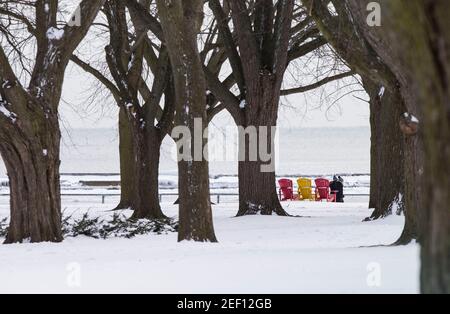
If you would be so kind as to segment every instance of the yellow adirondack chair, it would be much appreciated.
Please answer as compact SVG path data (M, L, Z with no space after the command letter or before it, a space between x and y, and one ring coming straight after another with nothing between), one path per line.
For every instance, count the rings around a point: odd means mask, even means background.
M297 180L298 186L298 191L299 199L302 200L310 200L314 201L315 199L315 193L313 193L312 180L307 178L300 178Z

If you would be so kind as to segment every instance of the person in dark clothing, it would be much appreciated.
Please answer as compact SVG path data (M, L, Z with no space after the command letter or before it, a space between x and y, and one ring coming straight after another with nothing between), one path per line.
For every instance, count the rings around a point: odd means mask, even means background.
M343 181L344 180L340 177L335 176L334 175L333 180L330 184L330 187L331 193L335 192L336 194L336 202L344 203Z

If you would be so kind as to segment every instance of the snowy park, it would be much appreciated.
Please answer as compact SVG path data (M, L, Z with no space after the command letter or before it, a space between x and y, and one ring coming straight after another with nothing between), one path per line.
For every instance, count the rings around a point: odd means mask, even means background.
M220 243L200 244L186 242L176 243L176 233L139 236L132 239L94 239L86 237L68 238L61 244L25 244L0 247L0 273L2 280L0 292L59 293L199 293L203 294L214 293L226 294L261 293L275 294L286 293L419 293L419 247L415 243L404 247L389 247L400 235L403 225L403 217L393 216L382 221L361 222L368 215L367 203L336 204L312 203L292 203L285 206L289 213L300 217L233 217L237 205L233 203L213 206L214 227ZM91 214L108 218L111 205L86 204ZM75 204L66 204L66 211L80 215L86 210ZM169 204L162 204L167 215L177 217L177 207ZM7 214L7 206L1 205L0 216Z
M221 309L280 310L270 297L252 300L251 294L450 294L450 29L448 21L449 0L79 0L0 0L0 294L19 293L73 294L122 293L166 294L174 297L169 303L179 301L177 309L211 309L213 295L249 295L249 299L225 299ZM210 295L197 304L192 299L177 300L178 294Z
M69 234L61 244L17 244L0 247L0 272L3 284L0 292L61 293L259 293L419 293L419 246L414 243L403 247L391 246L399 237L404 225L404 216L392 215L385 219L363 222L372 212L368 206L370 183L369 168L369 129L361 127L339 129L340 134L348 135L328 145L321 145L336 129L300 129L280 130L280 156L277 173L291 173L291 180L296 180L293 169L300 169L312 178L315 173L337 171L344 174L346 199L345 204L307 201L292 201L282 202L285 209L292 217L263 216L235 217L238 207L238 180L235 162L211 162L210 192L221 195L220 203L212 205L213 221L218 243L200 244L189 242L177 243L177 234L173 229L160 234L154 233L127 238L111 236L106 239L80 235L73 237ZM77 129L63 136L61 184L63 217L70 217L71 221L80 220L86 213L107 223L116 214L131 217L131 210L111 212L120 199L120 175L110 173L117 171L119 164L118 154L113 153L117 144L117 130ZM172 142L163 144L162 153L165 157L160 166L159 190L162 210L167 216L177 220L178 207L173 205L178 189L176 162L171 156L174 149ZM0 197L0 220L9 216L8 196ZM300 146L307 152L300 161L295 157L297 147L294 142L307 136ZM101 170L104 174L74 174L78 168L88 172ZM7 186L0 188L0 194L8 194L9 190ZM3 169L0 182L8 182ZM217 196L211 196L212 202L217 203ZM348 174L352 169L361 174ZM328 156L327 150L335 153ZM102 195L106 196L102 205Z

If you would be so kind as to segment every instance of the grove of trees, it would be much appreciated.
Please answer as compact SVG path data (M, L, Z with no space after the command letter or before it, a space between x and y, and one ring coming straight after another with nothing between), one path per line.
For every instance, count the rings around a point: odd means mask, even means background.
M60 18L67 2L55 0L19 1L0 1L0 152L10 179L10 225L6 243L61 241L60 154L61 135L58 112L66 69L70 61L90 75L109 93L119 110L117 120L120 140L121 200L116 209L129 208L134 212L130 219L165 219L158 197L160 150L164 138L169 136L178 142L179 214L178 241L188 240L216 242L209 189L209 162L197 147L207 147L207 139L203 135L211 120L222 111L227 110L240 130L238 177L239 181L239 206L237 216L257 214L289 216L278 200L275 169L269 166L274 161L251 155L251 147L274 153L274 137L282 96L306 92L350 76L359 81L369 97L371 133L371 162L370 207L374 211L367 220L382 219L395 211L403 212L406 218L403 233L394 245L403 245L418 240L422 249L421 287L423 293L450 293L450 27L449 23L450 3L446 0L381 0L377 1L359 0L88 0L81 0L70 23ZM303 57L321 58L325 53L333 71L317 73L315 82L284 89L285 73ZM83 53L83 46L89 45L94 31L99 42L105 43L95 62ZM247 132L250 127L256 132L256 144ZM181 135L180 128L188 129L193 136ZM375 16L380 23L370 23Z

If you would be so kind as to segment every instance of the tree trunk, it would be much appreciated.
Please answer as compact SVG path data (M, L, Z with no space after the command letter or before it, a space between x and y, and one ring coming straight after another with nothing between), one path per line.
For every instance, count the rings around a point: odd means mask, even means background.
M36 39L34 64L31 73L16 63L14 68L0 43L0 110L0 150L8 172L11 188L11 218L9 232L6 239L6 243L22 242L26 240L33 242L51 241L56 242L62 241L60 186L59 168L60 164L60 132L58 118L58 108L62 91L65 70L72 54L87 33L105 0L82 0L78 7L80 15L83 16L83 23L77 27L64 26L61 36L50 36L49 31L57 27L58 2L36 1L34 7L35 16L33 30L29 30ZM13 68L18 70L30 73L30 81L26 89L15 74ZM8 41L13 50L21 51L13 42ZM29 12L33 16L33 10Z
M432 137L428 137L428 158L426 166L428 175L426 185L426 199L427 209L422 218L424 222L421 240L422 247L421 254L422 267L421 268L421 291L424 293L437 293L450 294L450 172L449 168L450 152L450 118L447 101L447 111L442 105L440 122L433 126L430 125ZM447 68L450 72L450 63ZM445 118L445 110L447 115Z
M116 209L129 209L133 211L132 219L161 219L166 217L162 212L159 201L159 184L158 179L159 173L160 151L162 143L162 139L161 130L151 125L137 122L132 114L127 113L127 108L121 106L119 118L121 183L121 201Z
M275 156L276 152L275 141L276 124L278 116L278 112L279 92L269 73L259 73L259 77L254 79L259 82L259 88L254 88L247 93L246 105L243 109L245 112L240 128L239 153L239 166L238 170L239 182L239 210L237 215L240 216L259 213L265 215L272 215L272 213L283 216L289 216L282 207L278 198L275 171ZM246 135L251 134L250 136L244 136L244 130Z
M371 175L370 200L369 204L374 210L368 220L373 220L385 217L389 215L399 213L404 211L405 180L404 158L405 142L404 136L399 127L398 121L404 111L402 107L402 100L399 90L395 93L388 90L378 84L374 84L367 78L363 79L365 88L368 93L370 98L371 145L371 168L372 172Z
M375 210L367 220L373 220L386 217L391 214L403 212L405 217L405 224L401 235L394 245L407 245L413 240L419 238L418 213L417 209L421 200L420 184L419 183L422 163L421 158L422 150L420 146L419 136L409 136L402 133L399 124L400 118L407 109L400 91L394 87L395 92L385 89L383 97L380 97L380 85L372 83L369 79L364 78L364 86L370 97L371 125L372 136L371 141L371 181L369 206Z
M281 87L286 69L294 54L290 48L294 4L292 0L274 3L267 1L259 3L254 6L248 4L244 1L228 1L234 28L233 34L227 26L225 11L221 9L220 1L211 1L210 6L219 22L218 27L225 43L225 49L240 93L239 100L231 94L221 92L214 80L210 80L211 89L215 91L217 96L232 115L239 128L239 207L238 216L260 213L266 215L270 215L274 212L280 215L287 215L280 203L277 193L275 171L275 146L274 142L275 128L277 121Z
M387 43L389 50L379 45L375 46L382 58L388 62L401 82L409 112L417 116L418 134L410 139L409 147L417 149L411 153L415 160L416 167L411 168L416 179L414 187L422 187L413 192L415 196L420 195L417 202L421 248L421 292L426 293L450 293L450 162L450 65L448 49L450 45L450 32L448 14L450 10L450 2L445 0L381 1L383 16L383 27L365 28L375 43ZM355 13L355 20L364 26L367 12L365 6L369 0L364 1L347 0Z
M378 201L379 197L378 194L379 188L377 184L379 175L378 171L378 160L377 155L378 148L377 135L378 131L377 122L377 116L375 112L375 104L369 94L370 99L369 101L370 109L370 122L371 136L370 159L370 190L369 205L369 209L376 209L378 206ZM366 92L369 93L366 86Z
M208 166L206 162L191 162L181 161L178 166L179 170L179 222L178 241L187 240L217 242L214 232L209 192Z
M59 154L60 135L57 117L42 120L38 117L34 117L35 131L27 132L25 128L18 134L14 124L0 135L0 149L8 174L11 192L10 209L11 214L9 230L5 242L8 244L29 241L33 243L42 242L59 242L63 240L61 230L61 210L59 167L60 163ZM41 125L46 127L40 129ZM15 131L14 135L11 131Z
M178 237L179 241L187 240L216 242L213 225L209 189L209 173L208 162L203 154L203 148L208 143L203 134L207 126L206 105L206 83L197 44L197 35L201 27L203 16L203 0L184 2L172 2L168 4L163 0L158 0L157 4L163 30L166 39L170 57L175 87L176 103L176 125L184 127L190 134L189 139L183 136L184 148L190 148L189 152L192 159L182 160L178 162L179 176L179 226ZM202 150L198 151L199 142ZM201 126L197 126L200 121Z
M269 126L264 126L257 124L251 124L249 128L240 127L239 160L238 172L239 186L239 209L237 216L251 215L255 214L270 215L274 213L281 216L286 216L288 215L281 206L277 191L275 169L275 155L275 144L270 133L276 131ZM260 149L271 154L271 159L268 164L267 160L262 160L260 153ZM244 129L251 132L254 131L253 135L243 134ZM266 137L260 131L264 129L267 130ZM261 141L265 137L268 142Z
M133 182L133 197L131 206L134 211L132 219L161 219L167 217L162 213L159 201L159 181L158 183L159 170L160 150L162 142L162 137L159 129L152 126L147 126L143 128L139 127L134 130L137 134L133 135L134 141L135 160Z
M422 186L422 177L424 160L423 159L423 140L418 136L410 136L406 135L405 146L405 157L404 161L405 167L405 200L404 198L405 206L405 225L401 235L395 244L400 245L405 245L414 240L422 241L421 240L422 229L420 225L423 220L423 214L420 208L424 208L424 198Z
M287 216L287 214L282 207L277 193L275 173L273 172L261 172L261 167L265 163L248 161L240 161L239 164L238 174L239 180L239 210L237 216L251 215L255 214L270 215L274 213L281 216Z
M134 156L131 126L126 113L126 109L121 106L119 114L119 144L120 166L120 174L121 198L119 203L115 209L117 210L126 209L131 209L132 205L134 170Z

